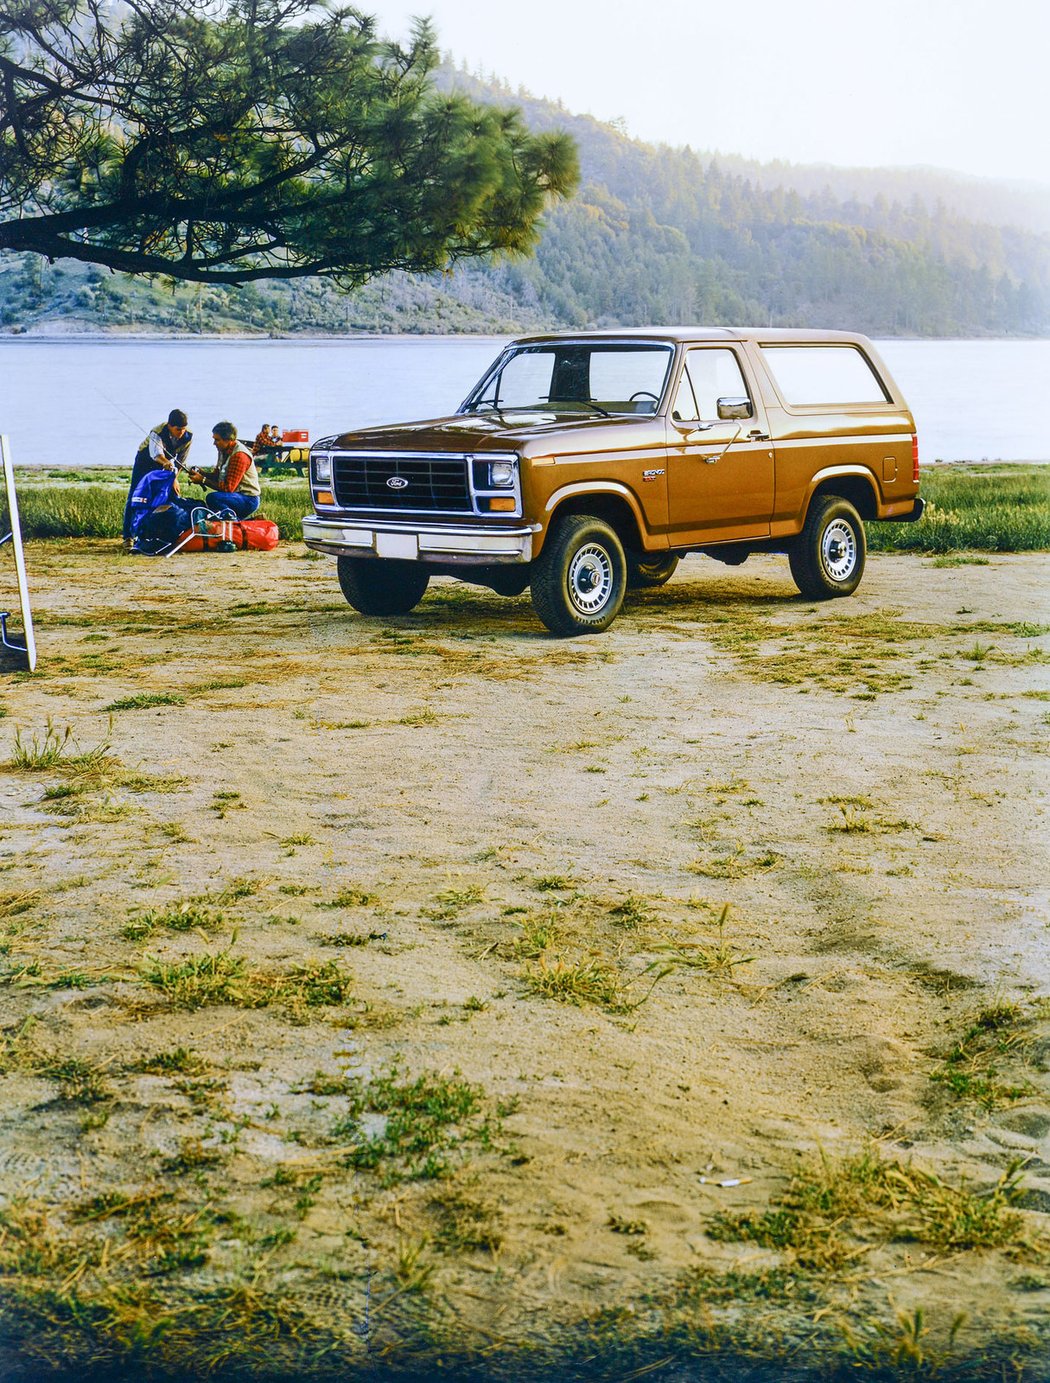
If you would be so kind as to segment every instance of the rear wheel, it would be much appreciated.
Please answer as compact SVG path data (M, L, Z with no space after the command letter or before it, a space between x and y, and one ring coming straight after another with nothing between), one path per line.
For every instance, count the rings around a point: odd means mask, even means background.
M677 568L680 559L674 554L654 555L650 553L628 558L628 586L632 589L641 589L661 586L669 580Z
M375 616L404 614L412 610L422 598L428 586L429 576L426 568L415 562L384 559L365 559L338 557L337 562L339 583L345 598L352 607L364 615Z
M627 583L626 561L622 546L614 530L602 520L588 515L569 515L557 522L534 565L531 587L532 603L541 620L552 633L568 636L603 631L613 622L622 605Z
M820 495L811 502L803 528L788 554L791 573L802 594L812 599L825 599L850 595L859 585L865 566L866 540L863 522L853 505L838 495Z

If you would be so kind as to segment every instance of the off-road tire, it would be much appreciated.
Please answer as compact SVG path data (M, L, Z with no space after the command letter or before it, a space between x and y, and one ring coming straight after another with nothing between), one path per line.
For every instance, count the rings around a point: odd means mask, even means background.
M339 557L337 561L339 585L346 600L357 611L368 616L386 616L408 613L420 602L428 586L429 572L417 562L386 559L366 559Z
M621 607L627 584L627 564L623 548L615 531L603 520L587 515L569 515L556 522L533 566L531 597L534 609L548 630L557 635L570 636L604 631L612 623Z
M664 554L660 555L646 554L642 556L629 556L628 561L628 589L642 589L662 586L669 580L676 570L680 560L678 556L673 554Z
M836 495L819 495L811 502L803 528L789 551L789 562L793 579L804 596L817 600L848 596L858 587L863 574L866 555L866 538L863 522L852 503Z

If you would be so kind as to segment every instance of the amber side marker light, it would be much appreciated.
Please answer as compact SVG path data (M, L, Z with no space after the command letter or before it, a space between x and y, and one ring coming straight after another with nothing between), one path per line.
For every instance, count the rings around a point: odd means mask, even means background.
M324 490L320 490L316 492L316 503L323 505L335 505L334 496L332 492Z
M917 433L912 434L913 483L919 484L919 450Z
M505 497L496 497L490 498L485 501L487 507L490 512L514 512L516 508L516 500L511 496Z

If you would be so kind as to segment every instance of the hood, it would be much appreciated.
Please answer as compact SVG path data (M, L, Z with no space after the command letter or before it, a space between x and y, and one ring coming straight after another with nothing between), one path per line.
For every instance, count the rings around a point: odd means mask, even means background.
M609 417L506 412L500 415L491 413L458 415L422 421L386 425L344 433L325 445L347 450L454 452L475 452L515 450L526 456L585 452L633 444L624 437L624 430L639 432L651 443L664 437L663 417L639 416Z

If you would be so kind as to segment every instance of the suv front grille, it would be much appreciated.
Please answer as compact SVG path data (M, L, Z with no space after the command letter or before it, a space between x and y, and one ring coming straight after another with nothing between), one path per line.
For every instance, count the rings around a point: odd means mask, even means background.
M332 474L334 494L338 507L350 509L377 509L403 511L473 512L467 472L467 459L460 456L384 453L334 453ZM390 485L390 480L406 482Z

